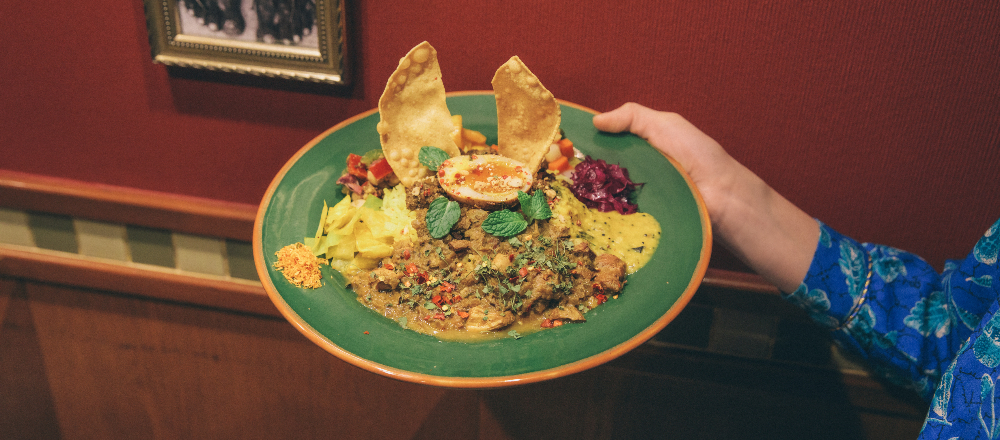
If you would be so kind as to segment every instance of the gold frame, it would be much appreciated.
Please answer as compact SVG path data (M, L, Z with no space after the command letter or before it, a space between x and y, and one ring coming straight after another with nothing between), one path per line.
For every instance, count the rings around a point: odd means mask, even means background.
M205 69L218 72L244 74L273 78L337 85L346 85L348 81L345 51L344 0L316 0L316 35L318 39L318 48L300 47L285 44L242 41L185 34L180 32L179 0L144 0L150 42L153 61L164 65L186 68Z

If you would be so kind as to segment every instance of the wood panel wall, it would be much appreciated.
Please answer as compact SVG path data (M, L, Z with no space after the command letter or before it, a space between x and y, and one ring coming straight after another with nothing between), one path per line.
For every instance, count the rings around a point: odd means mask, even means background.
M7 439L277 439L512 439L529 438L580 439L694 438L789 439L912 439L921 426L924 407L893 397L872 381L825 369L725 357L696 351L646 345L606 365L564 378L502 390L451 390L401 382L352 367L315 346L280 319L0 276L0 437Z

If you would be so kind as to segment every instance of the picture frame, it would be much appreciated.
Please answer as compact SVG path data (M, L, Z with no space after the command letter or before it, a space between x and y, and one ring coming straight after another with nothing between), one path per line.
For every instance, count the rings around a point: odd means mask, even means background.
M171 67L200 69L227 74L251 75L266 78L343 86L349 84L345 36L344 0L144 0L148 31L153 61Z

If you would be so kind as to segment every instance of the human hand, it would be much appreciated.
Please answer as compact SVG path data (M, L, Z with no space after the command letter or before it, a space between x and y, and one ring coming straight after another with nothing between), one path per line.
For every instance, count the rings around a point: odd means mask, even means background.
M775 191L756 175L729 155L721 145L678 114L656 111L634 103L628 103L615 110L594 116L593 123L597 129L609 132L630 132L643 138L654 147L677 161L689 175L701 194L712 222L713 231L721 243L752 268L782 290L788 292L795 290L807 272L819 235L819 228L813 219Z
M726 152L721 145L678 114L653 110L635 103L627 103L617 109L593 116L593 124L598 130L615 133L628 131L643 138L655 148L677 161L689 175L701 193L713 221L723 218L727 202L725 197L738 174L746 170Z

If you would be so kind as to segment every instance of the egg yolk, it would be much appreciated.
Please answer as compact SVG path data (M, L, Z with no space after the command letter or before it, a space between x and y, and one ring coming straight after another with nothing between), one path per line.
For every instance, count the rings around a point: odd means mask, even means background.
M522 188L526 184L527 173L521 165L512 164L504 160L491 160L482 156L473 156L467 161L454 161L439 169L439 179L444 186L463 186L485 195L498 195L510 193Z

